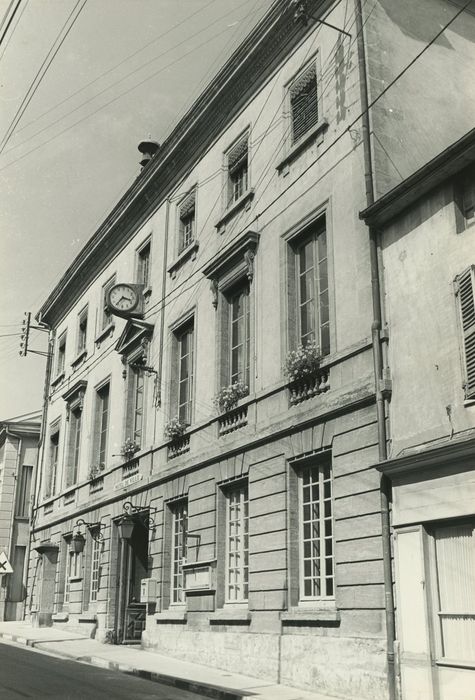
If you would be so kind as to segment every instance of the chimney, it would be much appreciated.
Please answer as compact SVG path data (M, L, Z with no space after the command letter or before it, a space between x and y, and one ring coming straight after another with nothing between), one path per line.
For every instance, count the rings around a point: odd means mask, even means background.
M159 143L151 140L151 136L148 137L150 138L139 143L138 148L139 152L143 154L140 164L143 170L152 159L155 154L156 154L160 147Z

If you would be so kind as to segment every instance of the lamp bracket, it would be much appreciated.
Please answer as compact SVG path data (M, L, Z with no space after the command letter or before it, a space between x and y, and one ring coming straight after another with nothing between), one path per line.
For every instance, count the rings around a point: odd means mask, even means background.
M104 542L104 536L101 529L107 527L102 523L100 521L96 522L87 522L81 518L76 521L75 527L78 528L78 534L80 533L80 529L82 526L87 527L91 535L92 539L98 542Z

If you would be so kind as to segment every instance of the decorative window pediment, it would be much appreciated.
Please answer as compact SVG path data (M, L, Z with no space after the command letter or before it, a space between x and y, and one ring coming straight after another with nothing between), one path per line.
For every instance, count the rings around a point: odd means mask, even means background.
M77 380L61 397L67 402L68 415L71 410L82 410L83 406L84 398L87 385L87 380Z
M218 291L223 291L231 286L241 278L246 277L252 283L254 272L254 259L260 237L258 233L250 229L218 253L214 260L204 269L204 273L207 278L211 280L211 284L214 296L213 304L217 306L217 295Z
M135 353L142 347L147 346L153 333L154 325L135 319L127 321L127 322L119 338L115 348L118 353L126 358Z

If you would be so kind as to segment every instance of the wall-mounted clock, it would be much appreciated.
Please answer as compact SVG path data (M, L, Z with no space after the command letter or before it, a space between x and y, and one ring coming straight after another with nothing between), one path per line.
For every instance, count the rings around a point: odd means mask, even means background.
M106 302L111 311L115 315L120 316L125 318L143 316L143 291L144 285L125 283L117 283L111 287L107 295Z

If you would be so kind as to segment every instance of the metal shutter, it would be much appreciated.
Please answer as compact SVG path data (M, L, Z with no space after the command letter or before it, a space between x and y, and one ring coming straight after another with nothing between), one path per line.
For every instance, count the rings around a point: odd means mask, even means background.
M316 68L313 64L297 79L290 89L290 100L292 124L292 143L296 143L303 136L314 126L318 123L317 81Z
M472 266L457 277L457 287L460 306L461 320L463 335L464 357L465 362L466 380L465 388L466 398L475 398L475 266Z

